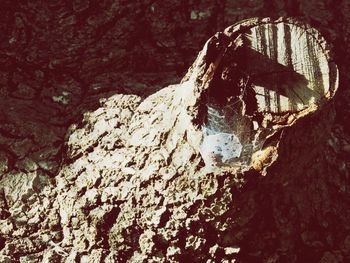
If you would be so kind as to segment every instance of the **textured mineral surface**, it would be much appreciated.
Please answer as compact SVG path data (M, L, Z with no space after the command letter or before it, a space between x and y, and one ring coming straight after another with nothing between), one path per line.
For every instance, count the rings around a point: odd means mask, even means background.
M1 1L0 74L0 262L321 262L350 262L349 198L350 140L349 119L350 107L349 76L350 32L349 3L345 1L191 1L184 3L180 1L8 1ZM242 28L230 27L209 40L180 84L180 79L208 37L239 20L257 15L296 16L318 28L334 47L334 58L328 52L329 48L318 32L305 24L280 20L249 20ZM274 47L269 41L281 37L287 41L288 32L298 38L298 51L293 53L278 46L270 51L264 47ZM214 96L225 89L227 83L237 88L222 101ZM332 67L333 59L339 67L340 85L335 96L337 77ZM235 146L221 150L216 147L228 142ZM285 89L279 90L270 83L282 83ZM151 94L170 83L178 83ZM257 62L243 65L240 61L253 61ZM256 147L246 147L251 142ZM234 108L225 106L236 103Z

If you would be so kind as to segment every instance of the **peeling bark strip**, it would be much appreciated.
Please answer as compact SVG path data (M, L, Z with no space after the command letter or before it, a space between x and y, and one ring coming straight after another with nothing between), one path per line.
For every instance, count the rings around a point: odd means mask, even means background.
M304 24L289 19L285 20L272 21L268 19L251 19L226 29L225 34L219 34L207 42L206 60L209 65L202 80L202 89L206 90L206 95L208 113L203 126L204 138L201 148L202 156L208 166L220 166L250 164L253 153L260 150L263 146L265 139L292 122L299 117L314 111L319 108L334 95L338 84L337 68L330 58L325 41L317 31Z

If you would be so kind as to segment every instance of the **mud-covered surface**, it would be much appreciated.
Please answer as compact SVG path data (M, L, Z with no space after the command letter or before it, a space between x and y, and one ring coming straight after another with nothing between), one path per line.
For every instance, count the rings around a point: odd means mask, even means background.
M0 262L103 262L152 262L161 262L164 258L178 262L226 259L242 262L348 262L350 257L349 203L350 109L349 71L350 67L350 3L346 1L94 1L15 1L3 0L0 4L0 245ZM227 175L192 178L184 175L199 173L193 167L201 166L199 154L185 143L170 157L158 149L137 147L127 136L127 131L142 130L142 119L133 116L136 108L146 96L171 83L178 83L207 39L216 32L242 19L257 16L284 16L296 16L317 28L334 47L335 60L340 70L340 84L335 100L335 112L324 112L312 121L313 128L321 130L325 137L316 141L311 140L304 146L309 150L306 158L299 158L305 150L296 151L294 157L286 153L287 163L282 163L262 182L253 178L245 189L245 195L240 195L241 179ZM155 111L150 104L143 107L141 116L153 111L156 124L165 109L160 106ZM180 132L170 135L181 142L182 126L190 127L187 122L174 124ZM286 138L286 145L297 145L299 139ZM166 185L148 185L159 181L161 175ZM178 118L182 113L174 109L169 114ZM153 172L168 165L171 158L172 165L178 166ZM143 135L135 134L134 143L140 142ZM333 125L319 125L334 119ZM153 140L167 141L153 134ZM306 136L296 130L295 136ZM222 205L218 207L206 207L211 204ZM193 165L180 167L184 162ZM137 95L123 96L116 93ZM129 126L131 118L135 126ZM224 206L232 203L234 208ZM200 198L209 198L206 203ZM175 146L169 141L170 148ZM198 197L198 188L202 195Z

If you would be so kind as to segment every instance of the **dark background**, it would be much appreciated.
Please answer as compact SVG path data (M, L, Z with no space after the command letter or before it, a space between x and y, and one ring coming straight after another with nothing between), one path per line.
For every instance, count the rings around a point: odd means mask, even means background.
M171 1L79 0L30 0L26 1L0 0L0 165L0 178L13 171L26 171L32 169L40 169L51 176L55 176L64 152L64 136L69 125L80 120L84 112L98 108L98 99L117 93L134 93L144 97L169 84L179 82L207 39L215 33L234 23L243 19L258 16L291 16L307 22L318 29L333 46L336 62L340 69L340 87L335 100L337 115L333 131L343 141L337 149L339 158L347 160L350 153L349 125L350 97L349 81L350 19L350 0L309 0L305 1L279 0L225 0L207 1L203 0Z

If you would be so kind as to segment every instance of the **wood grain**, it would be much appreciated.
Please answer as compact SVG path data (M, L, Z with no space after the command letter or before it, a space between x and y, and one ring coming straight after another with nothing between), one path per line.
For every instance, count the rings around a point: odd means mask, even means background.
M328 51L322 43L324 41L315 30L311 30L306 25L295 24L288 22L282 21L280 22L259 22L253 26L245 28L239 32L240 34L233 40L237 43L243 42L243 47L240 51L241 66L246 73L251 79L253 88L256 92L256 96L259 111L277 113L300 111L312 105L320 103L334 94L337 84L337 74L334 64L330 61Z

